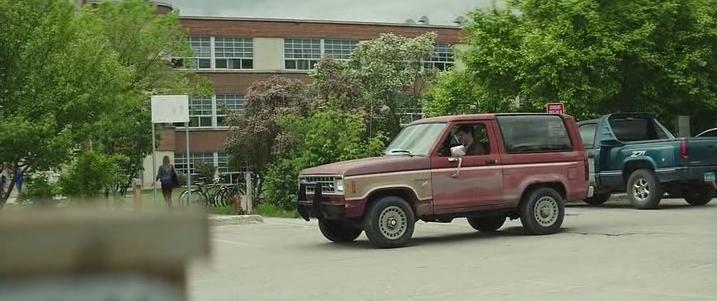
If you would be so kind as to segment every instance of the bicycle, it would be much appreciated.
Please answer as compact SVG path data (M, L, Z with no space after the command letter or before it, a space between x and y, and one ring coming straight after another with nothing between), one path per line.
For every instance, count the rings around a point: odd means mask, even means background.
M208 207L211 199L205 184L201 183L197 183L196 186L192 186L189 190L185 190L180 194L179 199L179 205L185 206L189 206L194 203L194 204L198 204L204 207ZM188 198L191 191L191 199Z

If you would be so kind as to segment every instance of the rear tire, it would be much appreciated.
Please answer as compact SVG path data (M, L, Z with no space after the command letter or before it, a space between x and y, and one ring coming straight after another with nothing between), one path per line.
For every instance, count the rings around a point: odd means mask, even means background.
M347 222L339 220L328 220L321 218L323 219L319 219L319 228L322 234L329 240L333 242L340 243L352 242L361 234L362 230L351 226Z
M415 218L414 213L411 207L406 201L399 197L393 196L387 196L379 199L370 205L364 218L364 228L369 241L374 245L380 248L388 248L401 247L407 245L410 241L414 230L415 222Z
M543 187L534 190L528 193L521 202L519 206L519 211L520 217L524 230L527 234L540 235L556 233L561 227L564 217L564 206L562 196L554 189L547 187Z
M715 190L711 185L692 185L686 189L684 197L686 201L690 204L694 206L703 206L711 201Z
M585 203L592 206L599 206L601 205L610 199L611 195L610 193L605 193L603 194L596 194L589 198L584 200Z
M471 217L467 217L468 222L474 229L484 233L489 233L496 232L499 228L503 226L506 218L505 216L495 216L491 217L485 217L479 218Z
M638 169L631 174L627 182L626 190L631 203L634 208L641 209L654 209L658 207L664 193L662 188L657 178L652 170L646 169Z

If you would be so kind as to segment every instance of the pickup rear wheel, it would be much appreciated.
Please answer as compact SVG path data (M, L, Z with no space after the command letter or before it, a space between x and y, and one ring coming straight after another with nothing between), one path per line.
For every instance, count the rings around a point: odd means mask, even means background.
M519 206L519 211L521 222L526 233L535 235L550 234L557 232L560 228L564 218L564 206L562 197L555 189L547 187L543 187L534 190L525 195Z
M362 230L358 228L354 227L348 223L344 221L338 220L329 220L321 218L319 221L319 228L322 234L329 240L333 242L340 243L353 241L361 234Z
M415 222L415 218L414 213L411 207L406 201L399 197L393 196L384 196L372 203L368 209L364 219L364 228L369 241L376 246L382 248L391 248L405 246L411 239L414 230Z
M495 216L493 217L484 217L480 218L472 217L467 217L468 222L474 229L485 233L489 233L497 231L501 227L502 227L505 221L506 217L504 216Z
M648 169L638 169L631 174L627 182L626 190L631 203L634 208L643 209L652 209L657 208L664 193L660 184L656 176L652 170Z
M596 194L593 196L589 198L584 200L585 203L592 206L597 206L601 205L611 198L611 194L609 193L606 193L602 194Z
M714 187L710 185L693 185L686 189L684 197L687 202L692 205L697 206L701 206L705 205L710 202L712 198L715 191Z

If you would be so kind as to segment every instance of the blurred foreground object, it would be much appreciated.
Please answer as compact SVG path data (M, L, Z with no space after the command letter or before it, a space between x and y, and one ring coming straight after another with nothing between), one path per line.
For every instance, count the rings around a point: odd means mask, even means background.
M186 266L190 259L207 256L209 252L207 218L199 213L136 213L85 211L69 212L48 211L11 215L0 215L0 301L51 300L63 301L102 300L131 300L162 301L186 300Z

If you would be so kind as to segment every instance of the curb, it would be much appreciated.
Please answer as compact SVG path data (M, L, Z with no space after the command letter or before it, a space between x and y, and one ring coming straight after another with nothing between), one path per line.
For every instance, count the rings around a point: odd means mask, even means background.
M241 224L255 224L264 223L263 217L259 215L210 215L208 218L210 226L238 225Z

